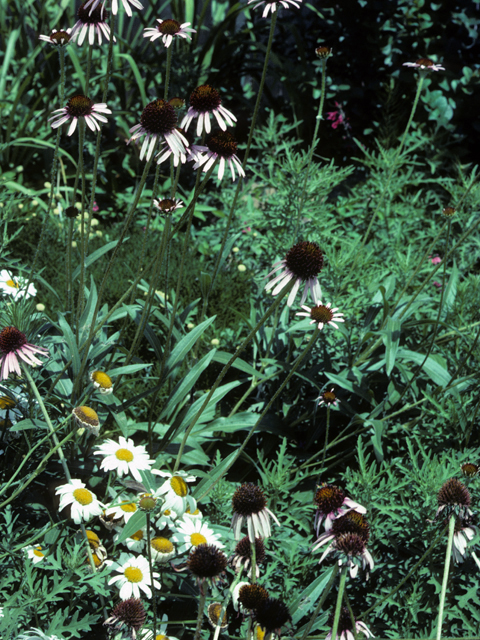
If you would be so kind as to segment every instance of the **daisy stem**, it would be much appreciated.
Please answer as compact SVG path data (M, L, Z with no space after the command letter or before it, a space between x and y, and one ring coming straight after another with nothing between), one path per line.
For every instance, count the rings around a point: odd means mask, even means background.
M206 585L204 585L200 589L199 604L196 629L195 631L194 640L199 640L201 632L205 605L207 593L206 590ZM205 587L205 592L204 590Z
M326 427L325 440L324 445L321 465L320 470L320 477L324 469L325 463L326 453L328 445L328 439L330 423L330 414L331 408L330 404L327 404L327 410Z
M153 638L156 638L157 622L157 616L156 597L154 583L153 568L150 538L151 530L151 517L149 512L146 513L147 531L147 547L149 568L151 585L152 589L152 598L153 620Z
M285 379L275 393L271 398L256 422L251 428L244 440L241 446L237 451L235 457L224 471L224 476L242 454L249 440L278 397L279 397L307 354L313 346L320 332L317 326L312 337L303 351L297 358ZM262 322L261 320L250 334L221 372L219 378L224 376L226 371L242 349L246 346L248 338L256 333ZM204 409L209 399L218 385L218 377L213 388L194 420L194 424ZM220 477L196 500L200 502L220 479ZM291 281L282 291L279 295L283 298L288 292L292 283ZM274 309L270 308L268 313L272 313ZM176 464L179 463L179 459L181 452L179 454ZM180 447L184 446L185 438ZM188 430L186 436L188 436Z
M337 639L337 634L340 616L342 604L344 590L346 581L348 566L344 564L341 570L339 586L333 624L331 634L332 639Z
M299 200L298 211L294 235L294 243L296 243L298 238L298 233L301 213L303 209L307 187L309 174L314 152L318 142L317 138L324 105L325 97L326 72L327 58L322 58L322 67L321 92L319 105L313 137L308 155L306 168L304 169L305 177L301 195Z
M249 155L263 92L272 45L277 17L277 10L272 15L271 20L269 37L267 45L262 75L259 84L256 103L254 109L249 135L242 165L245 170ZM209 288L206 294L203 302L202 313L200 317L202 319L206 316L209 296L213 289L229 232L236 206L237 201L243 182L243 178L239 174L237 185L227 221L220 248L217 254Z
M167 48L167 57L165 79L164 100L167 100L169 87L171 67L173 47L173 41L170 47Z
M389 170L385 184L377 205L372 215L368 226L359 248L355 255L350 271L350 273L354 273L358 259L361 254L369 236L373 223L385 199L392 178L395 171L397 162L404 145L407 135L414 117L420 96L424 81L425 75L421 73L417 87L417 91L409 118L402 138Z
M282 301L285 296L290 292L294 285L294 281L292 279L282 290L277 296L275 301L264 314L254 328L250 332L235 352L219 374L202 405L194 418L188 427L186 431L180 446L174 468L174 473L178 470L186 443L191 432L200 417L207 406L210 400L226 374L234 362L240 355L266 321L275 311Z
M92 59L93 45L89 43L88 47L87 58L87 68L85 82L85 91L84 95L88 97L89 86L90 82L91 66Z
M330 578L325 588L309 621L306 626L302 636L300 640L306 640L307 637L323 606L328 596L333 585L339 570L338 564L336 562L332 569Z
M442 625L445 601L451 558L456 517L454 513L450 518L448 533L448 537L445 560L444 573L441 592L440 596L439 609L437 628L436 640L440 640L442 633Z

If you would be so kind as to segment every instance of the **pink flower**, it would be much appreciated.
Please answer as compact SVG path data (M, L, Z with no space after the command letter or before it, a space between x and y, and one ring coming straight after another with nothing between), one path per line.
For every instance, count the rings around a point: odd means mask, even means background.
M96 202L95 200L93 203L92 211L95 213L99 211L99 207L97 203Z
M327 119L332 121L332 128L336 129L339 125L343 124L346 129L350 128L350 126L343 110L340 104L335 101L336 110L331 112L327 112Z
M435 265L441 263L442 259L438 256L433 257L429 256L431 263Z
M437 281L435 281L434 280L433 285L438 288L442 288L442 284Z
M7 379L10 373L14 372L21 376L21 370L18 358L30 365L40 365L43 363L33 354L38 353L45 356L50 354L47 349L27 343L27 339L24 333L12 326L7 326L0 333L0 349L1 353L0 358L0 380Z
M247 227L241 231L243 232L241 233L246 233L251 231L251 227Z

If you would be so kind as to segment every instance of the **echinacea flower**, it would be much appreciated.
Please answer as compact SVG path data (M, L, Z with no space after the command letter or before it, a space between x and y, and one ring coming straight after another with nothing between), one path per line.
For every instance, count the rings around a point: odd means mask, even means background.
M152 474L161 476L167 479L155 492L155 497L162 497L164 500L162 510L171 510L181 517L189 506L191 510L196 510L196 502L193 497L189 494L189 489L186 483L194 482L197 478L183 471L178 471L173 474L169 472L153 469Z
M79 118L83 118L89 128L93 131L100 130L100 126L96 120L105 123L108 119L102 114L111 114L112 110L108 109L106 103L101 103L95 104L89 97L82 95L77 95L68 100L66 107L55 110L49 120L56 120L51 123L52 128L57 128L67 121L72 120L67 135L71 136L75 131Z
M366 508L355 502L346 496L344 491L336 486L324 483L317 488L314 499L317 509L315 520L315 528L318 533L323 518L325 518L325 528L327 532L330 529L334 520L352 510L356 511L361 514L366 514Z
M248 0L248 4L256 3L255 9L265 3L265 7L262 15L263 19L267 17L269 12L274 13L277 9L279 4L281 4L283 8L288 9L290 8L289 4L290 5L300 8L300 4L303 0Z
M193 138L185 129L178 128L179 132L187 142L189 144L185 148L184 152L173 156L174 167L178 167L180 163L184 164L187 162L192 162L196 163L202 156L202 152L205 152L205 147L194 143ZM170 158L173 152L165 141L160 142L160 150L155 158L156 164L161 164Z
M288 608L284 601L276 598L269 597L265 600L263 600L253 612L253 617L256 623L265 631L267 636L269 636L273 633L280 636L282 627L291 621L291 616Z
M43 356L48 356L49 352L45 348L36 346L27 342L26 335L13 326L7 326L0 333L0 380L7 379L10 373L15 373L20 376L22 375L20 366L19 359L32 366L43 364L34 354L38 353Z
M153 202L156 208L162 213L172 213L176 210L185 206L182 200L178 199L167 199L169 198L160 200L154 199Z
M126 13L130 17L132 16L132 12L130 4L136 8L142 10L144 6L137 0L121 0ZM87 0L85 3L85 9L89 9L90 12L93 12L102 0ZM113 15L117 15L118 11L118 0L112 0L111 8Z
M102 395L107 395L113 393L113 384L111 378L103 371L96 370L90 373L90 378L94 387L99 390Z
M209 85L201 85L194 90L190 96L190 105L187 113L182 122L181 127L187 130L195 116L198 118L196 132L199 137L204 130L208 134L211 130L211 125L210 118L213 113L220 128L225 132L228 125L233 126L237 119L232 113L222 106L222 102L219 92Z
M123 600L133 597L140 598L140 589L144 592L147 598L152 598L152 592L151 588L153 576L153 586L156 590L161 588L160 582L154 579L159 577L158 573L154 572L150 576L149 564L147 559L141 555L135 557L122 552L118 562L109 562L112 571L116 571L120 574L109 578L108 585L116 584L120 589L120 598Z
M335 538L323 553L319 561L320 565L329 553L333 553L337 560L339 565L346 564L349 569L351 578L355 578L358 572L359 566L367 570L367 580L368 578L368 567L373 570L374 566L374 562L372 557L366 546L364 538L360 535L356 533L343 533Z
M236 588L232 594L233 605L236 610L240 609L243 612L250 612L258 608L268 599L269 595L268 591L261 585L257 583L252 584L243 582L238 590Z
M274 520L279 527L281 525L275 515L268 509L266 499L261 488L252 483L243 483L235 492L232 498L232 503L233 515L231 527L234 531L235 540L239 540L241 536L241 530L244 523L247 525L248 536L251 542L255 542L256 537L266 538L271 536L271 532L270 517Z
M460 468L463 475L470 478L474 477L478 475L480 471L480 467L478 464L470 462L465 462L467 463L462 464Z
M73 28L71 34L71 38L75 38L78 45L82 45L88 33L88 40L90 45L93 45L95 40L95 32L97 35L98 46L102 44L102 34L108 43L110 39L110 29L107 22L107 16L104 5L96 6L93 10L86 7L88 0L80 6L77 13L78 19ZM115 36L112 41L116 42Z
M251 563L252 555L252 550L250 540L247 535L236 544L234 555L229 558L229 562L237 574L244 569L249 569L247 576L251 577L252 573ZM261 537L255 537L255 544L256 576L259 577L260 575L259 565L263 563L265 559L265 546Z
M464 484L455 478L452 478L442 485L437 497L438 507L435 517L436 519L440 513L449 517L454 514L458 517L464 519L473 514L470 509L471 499L470 493Z
M148 28L144 29L144 38L148 37L152 43L158 38L162 38L163 43L166 48L170 46L176 36L186 39L191 40L191 36L190 33L196 33L195 29L190 28L191 23L188 22L181 24L177 21L172 19L162 20L157 18L158 25L152 28Z
M225 571L227 564L227 559L225 555L216 545L200 544L192 549L187 560L187 566L189 570L197 579L198 584L201 585L206 581L214 583Z
M194 167L195 169L203 166L203 171L206 172L213 166L217 159L219 159L218 180L221 181L224 175L226 164L230 169L233 182L236 177L236 170L240 176L245 177L245 172L236 153L237 151L237 143L233 135L227 131L222 131L210 135L206 141L206 146L202 148L207 153L203 156L199 157Z
M150 470L151 465L156 461L149 459L145 445L141 445L135 446L132 439L126 439L120 435L118 443L110 439L105 440L103 444L98 447L94 454L104 456L100 468L106 471L115 470L120 477L129 473L140 483L142 479L139 470Z
M129 634L132 639L135 639L138 632L144 624L146 619L146 613L142 601L138 598L129 598L116 605L108 618L104 621L103 625L108 627L112 637L115 633L121 633L125 631Z
M452 551L454 562L457 563L463 562L466 555L467 544L474 538L478 530L477 526L473 525L471 519L462 519L456 518L454 531Z
M71 505L71 516L76 524L89 521L93 517L101 514L103 509L103 504L99 502L95 495L84 486L86 486L81 480L73 479L68 483L60 486L56 488L56 494L60 496L60 500L59 511L62 511L66 506Z
M25 547L24 546L23 550L26 554L28 558L32 561L33 564L36 564L44 560L45 556L42 550L41 545L29 545Z
M318 407L324 404L328 406L337 406L340 402L335 393L333 386L331 389L324 392L317 398L318 402Z
M318 244L314 242L303 241L294 245L287 253L285 258L272 266L276 267L266 276L268 277L280 270L282 271L277 275L265 285L265 290L268 291L273 288L272 295L276 296L289 282L294 281L294 285L288 296L287 302L287 306L291 307L298 291L301 285L305 284L300 303L302 306L310 290L313 300L321 299L321 290L317 275L322 271L324 260L323 253Z
M328 542L341 535L348 533L354 533L358 535L368 544L370 533L370 528L367 520L364 515L352 510L334 520L330 528L319 536L312 548L312 552L314 552L319 548Z
M3 269L0 273L0 291L10 296L14 299L35 296L37 292L35 286L31 282L26 289L27 281L23 278L18 278L11 275L9 271Z
M442 65L436 64L431 60L427 58L421 58L415 62L411 62L403 63L403 65L408 67L417 68L424 72L434 72L446 69Z
M176 531L171 540L177 544L179 555L200 544L205 544L214 545L222 549L225 545L219 541L221 536L208 527L207 523L200 520L191 520L187 519L176 523Z
M305 305L301 305L305 312L297 312L296 315L310 317L311 319L310 324L317 324L319 330L323 330L325 325L330 325L338 329L338 325L336 323L345 321L343 317L344 313L336 313L339 308L331 308L331 302L324 305L322 304L321 300L315 300L315 306L311 308Z
M162 99L158 99L151 102L143 109L140 121L141 122L130 129L131 137L127 144L134 140L140 139L145 134L145 139L143 142L140 153L140 161L145 155L148 162L151 157L158 142L165 140L172 153L176 156L187 153L188 141L177 128L177 115L174 106L168 102Z
M327 635L325 640L355 640L355 635L352 629L352 624L350 612L347 607L341 607L337 633L335 638L332 637L332 630ZM375 637L363 622L355 620L355 628L356 634L364 634L366 638ZM329 624L333 626L334 618L334 612L330 615Z
M64 30L53 29L49 35L40 35L39 39L48 43L58 48L64 47L68 45L72 39L71 34L72 28L68 28Z
M72 414L77 424L81 428L86 429L91 432L94 436L98 436L100 429L100 423L98 418L98 414L94 410L87 406L80 406L73 409Z

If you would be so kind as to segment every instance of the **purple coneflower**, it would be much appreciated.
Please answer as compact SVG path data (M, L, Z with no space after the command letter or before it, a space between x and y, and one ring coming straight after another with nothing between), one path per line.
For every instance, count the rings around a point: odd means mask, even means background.
M342 607L340 613L338 628L336 638L332 638L332 632L330 631L324 640L355 640L355 636L353 632L350 613L347 607ZM364 634L366 638L375 637L363 622L355 620L355 626L356 634ZM333 612L329 619L329 624L333 626L334 618L334 614Z
M219 126L225 132L228 125L233 126L237 119L232 113L222 106L222 102L218 91L209 85L201 85L194 90L190 96L190 105L188 111L181 124L182 128L188 129L193 119L198 116L196 133L199 137L204 130L208 134L211 130L210 116L213 114L216 119Z
M179 37L190 40L192 39L190 33L194 33L197 31L189 27L191 23L188 22L181 24L177 21L173 19L169 19L165 20L157 19L158 24L156 27L144 29L144 33L143 38L148 37L152 43L158 38L162 38L165 47L168 48L173 41L174 37Z
M297 8L300 8L300 4L303 0L248 0L248 4L256 2L255 9L264 4L266 5L263 12L262 17L265 18L267 17L269 12L274 13L277 9L280 3L284 9L289 9L291 4Z
M271 536L271 532L270 517L280 526L279 522L275 515L267 508L267 503L262 489L252 483L243 483L235 492L232 499L233 516L231 526L234 531L235 540L240 540L242 526L245 521L250 541L255 542L256 537L265 538Z
M325 528L328 532L332 526L333 521L337 518L344 515L348 512L353 510L361 514L366 514L366 508L355 502L346 496L344 491L336 486L324 483L317 488L314 499L317 509L315 520L315 528L318 533L323 518L325 518Z
M328 406L332 405L336 407L340 402L335 393L334 392L334 388L332 388L324 392L317 398L318 402L318 406L324 404Z
M137 0L122 0L123 7L130 18L132 16L132 12L130 4L136 8L143 9L143 5ZM90 13L92 13L102 0L87 0L84 7L89 9ZM117 16L118 10L118 0L112 0L111 9L113 14Z
M78 19L73 28L71 34L71 38L75 37L78 45L82 45L88 33L88 40L90 45L94 45L95 33L97 34L98 45L102 45L102 33L108 43L110 39L110 29L107 23L107 15L105 11L104 5L96 6L93 10L86 7L88 0L80 6L77 13ZM114 36L113 40L116 41Z
M65 47L70 43L71 39L71 35L72 29L68 28L64 30L59 30L53 29L49 35L40 35L39 39L48 43L58 48Z
M245 172L236 154L237 148L237 143L233 135L225 130L211 135L206 139L206 147L198 147L204 151L208 152L203 156L199 155L196 163L193 167L196 169L203 165L203 171L206 172L212 167L217 159L219 159L218 180L222 180L225 170L225 165L229 166L233 181L236 176L235 169L244 178Z
M28 364L33 366L43 364L34 354L37 353L48 357L49 353L47 349L30 344L27 341L26 335L11 325L3 329L0 333L0 380L7 379L10 373L14 372L21 377L21 370L18 358L19 358Z
M103 114L111 114L112 112L105 103L94 104L92 100L86 96L82 95L76 95L69 100L66 107L55 110L49 120L52 120L51 124L52 128L58 128L67 121L72 120L67 135L70 136L74 133L79 118L83 118L88 126L93 131L100 130L100 126L97 121L103 122L107 122L107 118Z
M335 556L340 566L346 563L349 569L351 578L355 578L358 572L360 564L363 569L367 569L367 579L368 577L368 567L373 570L374 566L374 562L372 557L366 546L364 538L360 535L356 533L344 533L336 537L326 549L319 560L319 565L332 552Z
M421 71L426 72L445 70L443 66L436 64L431 60L427 58L421 58L415 62L411 62L403 63L403 67L404 66L415 68L419 68Z
M343 313L336 313L339 308L331 308L332 303L322 304L321 300L315 300L315 306L311 308L305 305L301 305L305 312L297 312L296 315L301 316L310 317L311 319L310 324L317 324L319 330L323 330L325 325L330 325L337 329L338 327L337 322L345 322L344 315Z

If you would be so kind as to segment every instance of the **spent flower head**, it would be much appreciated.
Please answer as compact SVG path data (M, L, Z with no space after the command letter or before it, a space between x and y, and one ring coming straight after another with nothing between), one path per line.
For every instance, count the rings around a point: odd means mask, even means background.
M85 429L89 430L94 436L98 436L100 429L100 422L97 414L94 410L87 406L80 406L73 409L72 414L78 426Z
M448 517L454 514L458 517L464 519L473 514L470 509L471 497L469 492L465 485L455 478L452 478L444 483L437 496L438 507L435 518L441 514Z
M112 634L126 632L133 640L137 637L137 633L145 623L146 617L146 613L142 602L139 598L131 597L117 604L109 616L103 624L109 628L109 633Z
M96 370L91 372L90 377L91 380L95 389L99 390L102 395L110 395L113 391L113 384L110 376L106 373L102 371Z
M269 597L261 602L255 610L254 609L253 615L255 622L268 634L274 633L280 636L281 632L281 628L291 621L291 616L288 608L283 600L271 597Z

